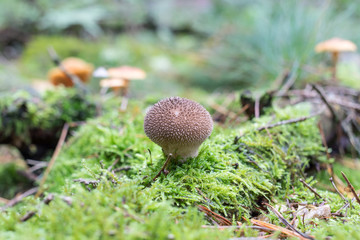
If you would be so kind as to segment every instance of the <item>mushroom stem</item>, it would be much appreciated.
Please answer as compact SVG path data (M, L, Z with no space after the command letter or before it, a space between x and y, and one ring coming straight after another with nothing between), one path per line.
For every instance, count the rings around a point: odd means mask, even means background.
M173 145L169 145L165 147L162 148L164 155L167 156L171 155L178 159L178 161L183 163L184 162L188 159L186 158L192 158L197 156L198 155L198 151L201 144L202 143L198 144L194 144L185 146L181 146L181 149L179 146Z
M128 103L128 99L129 87L130 81L128 79L124 79L125 83L125 87L122 90L122 101L120 109L120 111L124 112L126 110Z
M337 64L338 60L339 52L333 52L332 55L332 65L333 63L332 70L332 79L335 80L336 80Z
M127 97L128 95L129 90L129 86L130 82L129 79L125 79L124 77L125 86L122 91L122 95L123 97Z

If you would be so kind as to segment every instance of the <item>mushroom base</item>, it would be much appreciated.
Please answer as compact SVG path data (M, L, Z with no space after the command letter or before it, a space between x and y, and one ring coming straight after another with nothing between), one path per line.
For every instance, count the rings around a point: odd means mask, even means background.
M194 145L180 146L182 147L176 146L167 146L162 148L164 155L167 156L171 153L174 157L175 158L177 158L179 162L183 163L184 162L189 158L197 157L200 144L192 144Z

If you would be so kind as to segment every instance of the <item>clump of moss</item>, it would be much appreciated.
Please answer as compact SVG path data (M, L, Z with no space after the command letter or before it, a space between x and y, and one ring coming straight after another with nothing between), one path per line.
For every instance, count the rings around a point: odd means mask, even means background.
M78 92L74 89L67 89L59 87L55 90L46 92L43 96L33 95L29 92L25 91L19 91L12 93L8 93L1 97L0 108L0 143L5 143L12 144L19 148L24 157L34 157L31 152L36 155L36 152L41 151L42 143L45 147L52 148L56 143L58 135L65 122L82 121L95 115L95 105L93 99ZM29 149L29 146L39 147L39 149Z
M242 217L249 218L262 212L263 203L291 196L298 190L297 199L312 199L297 178L306 176L305 170L311 162L324 162L326 159L314 119L278 127L264 131L256 131L258 127L269 123L307 115L308 108L303 106L269 110L266 116L234 129L224 129L216 126L213 134L202 146L198 157L181 164L173 162L168 166L168 174L152 180L165 161L160 148L147 139L143 131L143 119L145 106L138 102L130 102L128 113L116 111L119 102L113 99L104 105L104 115L85 124L77 130L64 147L48 179L46 186L48 192L55 193L58 198L48 206L32 198L3 215L1 223L7 237L12 238L23 236L27 233L37 237L47 236L55 239L69 236L82 238L87 237L102 238L106 239L110 237L136 239L159 239L178 238L191 239L206 238L227 239L231 236L241 235L230 230L223 232L200 228L206 222L194 208L198 205L203 205L233 221L241 221ZM24 223L17 222L26 212L37 208L37 215ZM60 198L65 195L72 197L72 206L68 206ZM80 178L97 182L92 186L77 182ZM253 231L246 231L244 236L257 236Z
M151 198L158 200L172 199L177 206L185 207L190 205L205 204L211 209L231 218L239 219L242 215L249 217L260 202L289 189L294 177L304 176L304 169L309 165L309 161L324 161L323 151L314 118L298 124L286 125L269 130L269 134L265 132L252 131L254 124L233 130L227 130L216 128L212 137L203 144L202 149L198 157L182 164L170 164L169 169L170 173L166 176L162 175L158 180L152 183L152 179L160 169L165 160L162 155L160 149L146 138L142 130L143 118L143 113L138 111L119 114L113 111L99 119L90 122L81 128L74 139L70 140L71 144L60 157L51 175L49 184L50 190L61 191L62 186L70 186L75 178L94 178L89 170L97 174L100 170L100 160L107 167L117 161L116 167L129 166L130 170L124 173L126 178L150 189ZM284 120L307 113L307 108L303 110L289 109L275 111L276 117L274 121ZM264 124L269 120L265 117L255 125ZM241 130L249 132L238 139ZM152 152L151 159L148 150Z
M132 183L121 183L115 186L111 182L104 181L94 190L89 192L78 186L73 188L73 195L64 202L60 194L55 195L55 199L48 205L43 204L40 200L29 199L25 202L28 207L17 207L0 216L1 239L64 239L68 238L75 239L217 239L230 237L231 231L227 230L221 232L208 229L202 229L200 226L207 223L194 208L188 208L185 214L182 209L171 206L170 202L159 202L149 199L147 191ZM18 221L29 211L36 211L36 215L24 223Z

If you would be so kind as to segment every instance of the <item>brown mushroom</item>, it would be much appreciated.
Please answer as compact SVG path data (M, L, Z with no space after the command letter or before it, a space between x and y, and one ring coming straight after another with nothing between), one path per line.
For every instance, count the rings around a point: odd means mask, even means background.
M125 97L128 93L128 91L130 80L140 80L145 79L146 75L146 73L142 70L138 68L127 66L120 66L122 67L113 68L109 68L108 70L108 74L109 78L118 79L122 79L125 81L125 85L123 89L124 89L123 94Z
M111 78L113 79L104 79L100 81L100 86L103 88L111 88L114 92L118 92L121 89L127 87L127 84L125 80L123 79L115 78Z
M210 114L202 105L189 99L177 97L172 97L160 101L150 108L145 117L144 128L146 135L155 143L162 147L163 152L166 156L170 154L175 157L179 157L179 161L183 162L190 157L196 157L198 154L198 150L203 141L210 136L213 128L213 122Z
M65 59L61 62L61 64L68 73L76 75L83 83L87 82L90 78L93 70L93 66L90 64L82 60L82 59L70 57ZM61 84L67 87L72 87L74 84L70 78L59 68L58 67L50 70L48 74L48 78L49 78L52 84L57 85L61 85Z
M332 64L333 62L332 71L332 75L333 79L336 79L336 70L338 59L339 53L342 52L353 52L357 50L357 47L353 42L339 38L333 38L326 41L320 43L316 45L315 50L317 53L324 52L330 52L332 55Z

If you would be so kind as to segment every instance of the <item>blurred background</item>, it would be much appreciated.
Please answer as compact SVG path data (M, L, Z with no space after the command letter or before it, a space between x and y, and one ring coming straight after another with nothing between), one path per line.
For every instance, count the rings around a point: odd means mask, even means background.
M2 0L0 4L0 91L7 91L17 88L27 88L35 81L47 81L48 71L55 66L46 49L53 47L61 59L69 57L78 57L91 64L96 68L102 66L107 68L127 65L140 68L148 73L145 81L135 82L130 94L137 97L154 94L165 96L178 94L189 88L208 92L246 89L271 90L279 87L279 77L292 72L295 76L295 85L319 81L331 74L328 68L331 58L326 54L315 54L314 47L318 42L334 37L346 38L360 47L360 34L357 30L360 17L360 6L356 1L344 0L311 0L307 1L285 0L151 0L106 0L102 1L86 0L69 1L53 0ZM356 88L360 87L360 56L356 53L341 54L338 69L338 78L342 84ZM98 90L99 80L93 78L90 82L91 89Z

